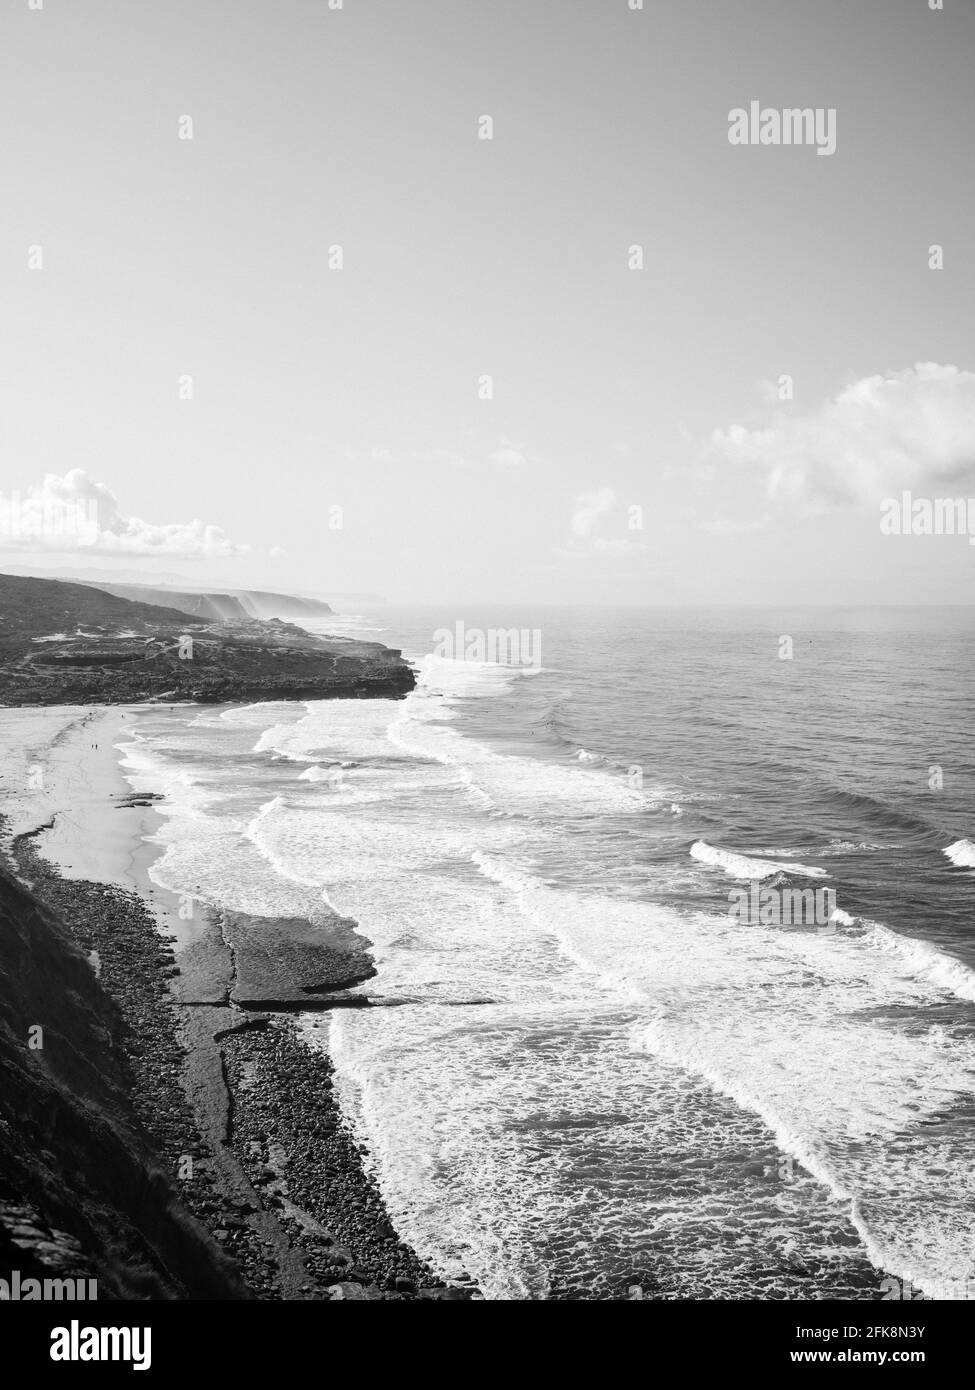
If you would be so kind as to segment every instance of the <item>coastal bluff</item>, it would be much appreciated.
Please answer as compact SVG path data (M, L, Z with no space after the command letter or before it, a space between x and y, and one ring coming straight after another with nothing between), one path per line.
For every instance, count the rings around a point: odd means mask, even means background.
M0 574L0 705L31 705L194 701L214 703L241 701L340 698L394 698L407 694L414 686L413 673L399 651L378 643L311 634L280 617L235 616L216 620L157 602L140 602L85 584ZM267 594L261 599L281 603L285 612L300 611L301 600Z
M153 586L141 583L118 583L98 580L78 579L77 582L130 601L179 610L201 619L218 621L277 618L297 622L319 619L333 614L334 610L323 601L267 591L234 589L218 591L176 588L167 585Z
M0 1266L25 1278L97 1279L98 1299L236 1299L249 1297L238 1270L186 1209L141 1126L130 1097L131 1081L124 1061L121 1017L64 924L10 873L0 869Z

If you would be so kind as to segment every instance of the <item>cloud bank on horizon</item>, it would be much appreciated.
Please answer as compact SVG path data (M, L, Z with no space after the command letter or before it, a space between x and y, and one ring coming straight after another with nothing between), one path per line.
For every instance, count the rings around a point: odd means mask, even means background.
M975 484L975 372L949 364L922 362L908 368L855 380L815 410L802 414L781 408L768 423L714 428L700 455L705 473L735 475L758 490L760 504L740 519L721 515L699 523L699 528L716 536L760 532L786 511L795 519L878 507L884 499L904 489L931 496ZM169 558L211 561L250 555L252 547L234 542L220 525L194 520L159 524L125 514L112 488L77 467L61 475L51 473L24 494L0 499L0 550ZM622 504L615 488L606 485L578 493L572 498L568 543L552 547L562 558L639 557L647 548L641 541L598 534ZM507 439L496 462L510 468L523 465L527 456ZM275 545L268 557L278 563L287 558L287 551Z
M75 468L62 475L48 473L41 484L8 498L0 498L0 550L65 553L95 552L120 555L190 559L223 559L248 553L250 547L232 542L221 527L198 520L158 524L123 514L116 494L104 483L95 481L84 469Z

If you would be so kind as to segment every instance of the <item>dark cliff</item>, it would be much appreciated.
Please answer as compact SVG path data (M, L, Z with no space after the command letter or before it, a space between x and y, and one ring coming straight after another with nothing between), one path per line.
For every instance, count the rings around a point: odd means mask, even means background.
M415 678L400 652L377 643L315 636L278 618L213 621L157 604L136 602L86 585L0 574L0 704L126 703L149 699L229 702L238 700L397 697L413 688Z
M4 870L0 869L0 1278L18 1269L23 1277L98 1279L98 1298L174 1298L233 1299L247 1296L233 1266L186 1210L134 1115L116 1008L100 986L88 962L59 920Z

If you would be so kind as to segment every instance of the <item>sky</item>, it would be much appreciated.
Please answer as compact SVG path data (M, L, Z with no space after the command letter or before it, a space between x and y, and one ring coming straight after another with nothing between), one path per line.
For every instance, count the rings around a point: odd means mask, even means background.
M490 0L125 0L1 0L0 297L0 502L36 518L58 505L95 505L85 532L0 523L0 564L174 574L200 585L379 593L394 600L553 603L972 603L975 549L964 535L884 535L879 524L885 498L975 497L975 87L975 5L962 0L738 0ZM833 110L835 152L811 144L731 143L732 111Z

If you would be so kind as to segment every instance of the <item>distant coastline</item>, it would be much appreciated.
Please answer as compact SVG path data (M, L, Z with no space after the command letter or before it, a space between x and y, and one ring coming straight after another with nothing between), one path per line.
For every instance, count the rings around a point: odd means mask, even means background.
M312 635L287 619L296 616L319 620L332 612L326 605L292 596L252 591L204 596L147 588L141 600L125 596L140 591L134 586L111 586L108 590L84 584L0 574L0 705L117 704L142 700L220 702L277 699L401 697L415 686L412 671L400 652L378 643Z

